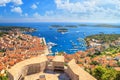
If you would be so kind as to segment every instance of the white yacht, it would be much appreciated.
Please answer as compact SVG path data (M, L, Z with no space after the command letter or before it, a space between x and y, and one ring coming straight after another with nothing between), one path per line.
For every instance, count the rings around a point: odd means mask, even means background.
M57 44L52 42L48 42L47 45L50 46L56 46Z

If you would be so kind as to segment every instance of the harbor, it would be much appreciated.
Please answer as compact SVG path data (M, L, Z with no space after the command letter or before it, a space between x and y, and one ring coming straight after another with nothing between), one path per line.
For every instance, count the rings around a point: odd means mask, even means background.
M86 25L85 27L80 25L80 23L28 23L24 24L16 23L17 24L11 23L13 24L3 24L7 26L7 25L11 25L20 26L20 25L29 26L31 28L35 28L36 31L28 33L26 34L29 34L33 36L42 37L44 37L46 39L46 43L52 42L53 43L57 44L57 45L52 47L51 49L52 53L59 52L63 52L63 51L67 53L68 54L73 54L79 50L85 51L87 49L86 45L86 41L85 43L84 40L87 36L97 34L103 33L108 34L113 34L115 32L116 34L120 34L120 32L119 28L109 28L109 32L108 29L108 27L93 27L88 25L98 25L96 24L92 24L86 23L87 27ZM66 32L62 32L64 33L58 32L57 33L57 29L60 28L62 28L60 27L62 26L62 27L67 28L69 30ZM65 26L67 25L76 25L78 26L74 28L68 27L64 27ZM54 27L56 27L56 25L61 25L61 26L59 27L55 28L54 29L53 26L50 30L50 26L53 25L54 25ZM3 25L1 24L0 24L1 26Z
M85 48L87 45L85 40L79 37L77 40L77 43L76 43L71 40L69 41L72 46L71 47L71 48L66 49L70 52L71 51L72 52L76 52L80 50L81 48ZM52 50L53 48L58 46L61 47L62 47L62 45L58 45L58 44L52 42L48 42L47 44L48 48L50 54L48 55L55 55L59 53L60 51L57 50L57 48L55 52L52 52ZM66 43L65 39L63 42ZM56 36L55 39L58 39ZM64 53L66 53L65 51Z

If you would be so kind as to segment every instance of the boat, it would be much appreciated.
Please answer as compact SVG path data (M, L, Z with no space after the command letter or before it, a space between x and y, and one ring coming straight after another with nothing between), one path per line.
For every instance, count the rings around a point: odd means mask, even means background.
M74 41L70 40L71 43Z
M72 51L77 51L79 49L68 49Z
M52 27L49 27L50 30L52 30Z
M86 33L84 31L83 35L86 36Z
M47 44L49 52L53 52L51 50L53 46L56 46L57 44L50 42L47 43Z
M77 44L73 42L72 41L72 46L77 46Z
M52 42L48 42L47 44L49 52L49 53L53 55L52 50L51 50L53 46L54 46L58 45Z
M59 51L55 52L55 55L60 54L57 52Z
M65 32L61 32L61 34L65 34Z
M79 38L76 40L80 42L83 41L85 40L82 38Z
M58 39L56 36L55 39Z
M75 49L81 48L78 46L73 46L74 50Z
M55 46L58 45L52 42L48 42L47 45L50 46Z

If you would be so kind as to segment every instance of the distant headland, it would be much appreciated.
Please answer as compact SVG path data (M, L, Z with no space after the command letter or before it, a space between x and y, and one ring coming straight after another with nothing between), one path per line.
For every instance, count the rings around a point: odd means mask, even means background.
M3 32L14 31L27 32L32 32L36 30L36 29L28 27L20 26L0 26L0 32Z
M100 23L102 24L79 24L79 26L84 26L84 27L88 26L97 27L101 27L114 28L120 28L120 25L108 24L104 24Z

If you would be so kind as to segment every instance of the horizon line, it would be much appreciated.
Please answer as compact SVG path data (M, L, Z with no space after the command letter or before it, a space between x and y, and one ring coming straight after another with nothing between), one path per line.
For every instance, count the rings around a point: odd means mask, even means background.
M1 21L0 19L0 23L120 23L116 21Z

